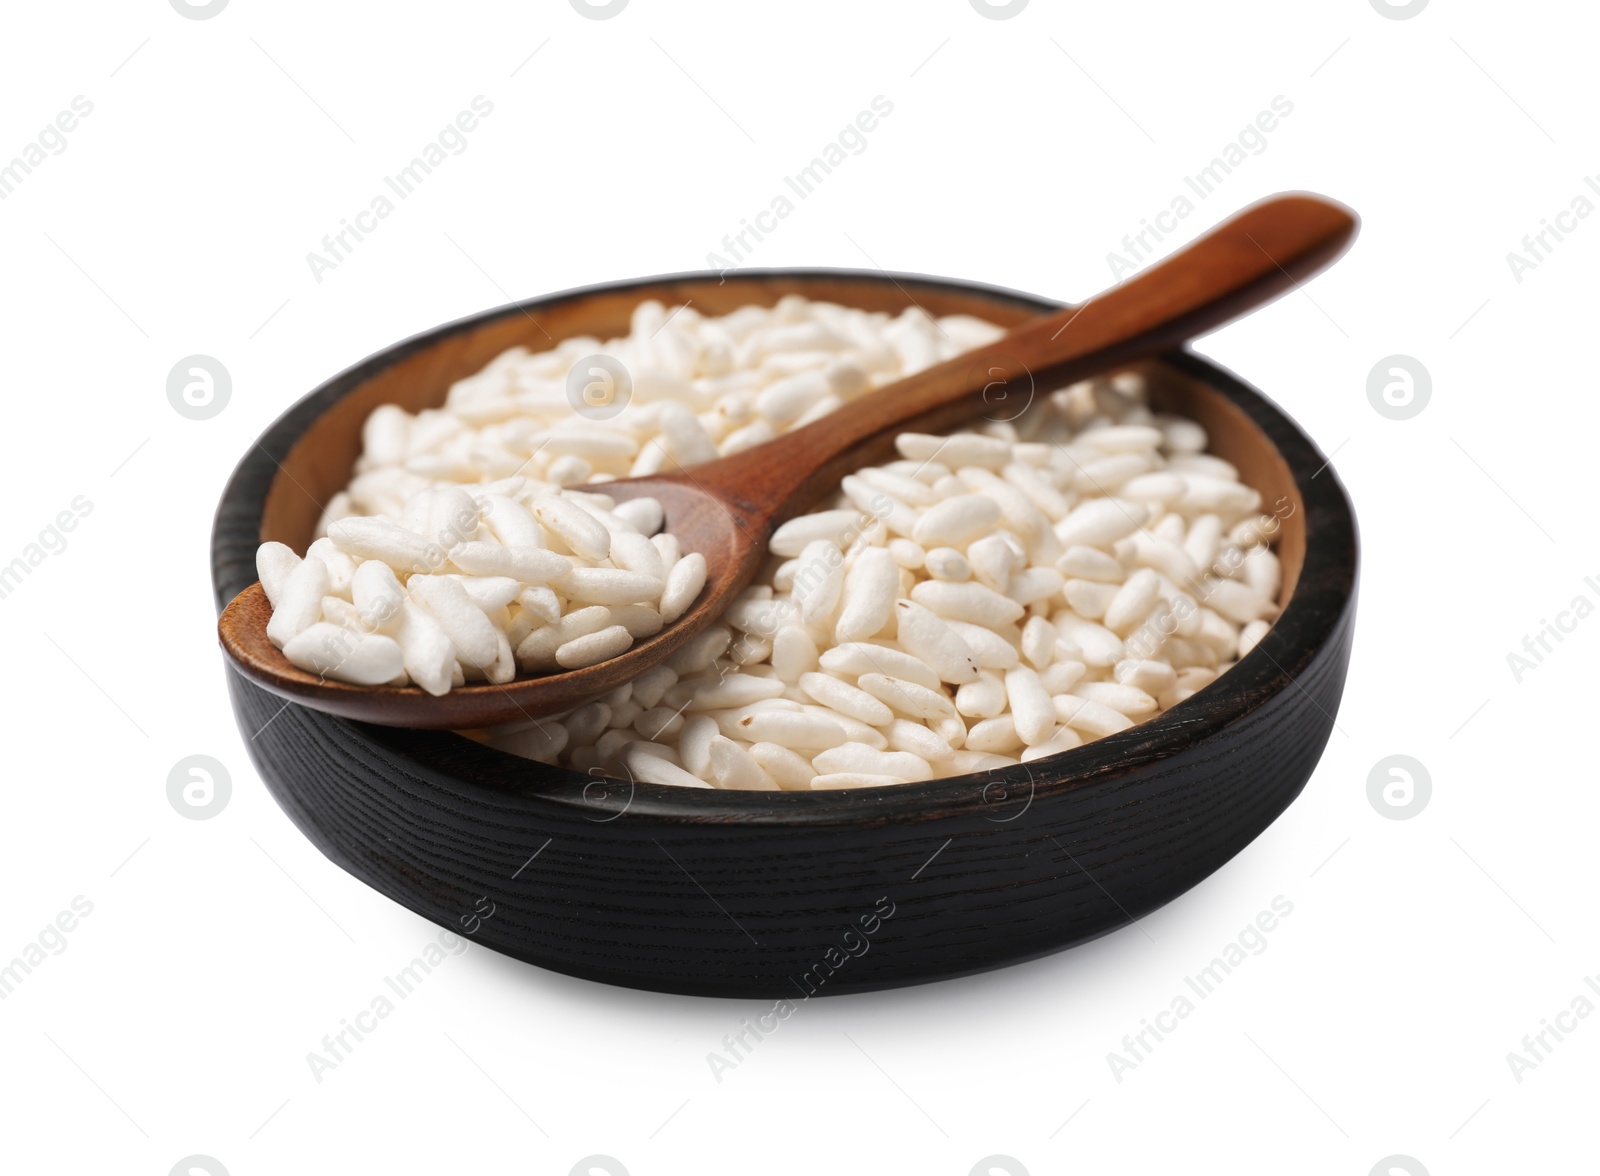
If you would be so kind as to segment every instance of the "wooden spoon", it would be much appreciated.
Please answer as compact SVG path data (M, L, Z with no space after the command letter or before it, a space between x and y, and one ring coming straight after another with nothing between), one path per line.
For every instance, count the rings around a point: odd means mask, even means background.
M1004 396L1031 396L1036 385L1053 388L1123 363L1161 353L1277 297L1339 256L1356 233L1358 219L1345 207L1312 195L1285 193L1250 207L1177 253L1082 304L1032 321L996 341L877 390L811 424L753 449L671 474L609 482L599 489L619 501L642 496L657 498L664 508L665 525L685 550L702 552L708 563L707 587L680 620L607 662L576 671L513 680L505 685L473 683L437 698L416 687L364 687L319 678L292 665L265 635L272 609L259 582L233 599L218 621L221 646L245 678L287 699L330 713L383 725L451 729L478 728L559 713L611 691L667 658L715 621L761 568L774 527L809 508L847 473L888 453L901 431L938 432L977 414L997 386Z

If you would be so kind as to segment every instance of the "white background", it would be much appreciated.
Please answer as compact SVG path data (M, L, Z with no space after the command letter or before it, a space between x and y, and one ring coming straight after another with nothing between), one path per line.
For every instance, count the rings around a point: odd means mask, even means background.
M636 0L612 20L585 19L564 0L232 4L212 20L185 19L164 0L7 5L0 93L0 161L19 151L80 94L94 110L0 205L6 392L2 564L81 494L93 511L0 607L10 769L0 839L0 960L22 951L79 894L94 910L0 1005L0 1166L9 1171L164 1173L197 1152L235 1173L491 1170L567 1174L580 1156L607 1154L632 1173L967 1172L995 1152L1027 1172L1185 1170L1362 1174L1397 1152L1435 1173L1503 1172L1590 1156L1600 1017L1587 1020L1519 1083L1506 1058L1600 973L1594 906L1593 675L1600 620L1586 620L1518 684L1506 656L1600 577L1593 527L1595 217L1517 281L1505 256L1570 202L1597 169L1592 5L1436 2L1411 20L1385 19L1365 0L1032 4L1011 20L984 19L964 0L770 6ZM448 963L319 1085L305 1059L438 932L324 861L266 796L228 711L206 560L211 516L225 477L259 431L312 386L397 338L494 304L597 281L695 268L880 93L894 113L758 250L753 265L875 266L975 279L1072 300L1110 283L1107 256L1280 94L1294 111L1182 226L1181 239L1265 193L1303 187L1345 200L1365 218L1362 237L1334 272L1198 347L1268 392L1324 447L1356 503L1365 547L1358 638L1338 731L1301 799L1234 862L1142 923L1057 957L950 983L811 1003L719 1084L704 1059L763 1004L629 992L541 972L474 946ZM305 259L478 94L495 105L468 144L319 284ZM1107 1058L1279 894L1294 905L1267 945L1120 1083ZM217 356L233 375L232 401L214 420L188 421L166 402L167 371L193 352ZM214 820L188 821L166 799L168 769L199 752L232 774L233 799ZM1433 400L1411 421L1386 420L1366 399L1368 371L1400 352L1432 373ZM1433 799L1415 819L1388 820L1367 800L1368 771L1395 752L1427 765Z

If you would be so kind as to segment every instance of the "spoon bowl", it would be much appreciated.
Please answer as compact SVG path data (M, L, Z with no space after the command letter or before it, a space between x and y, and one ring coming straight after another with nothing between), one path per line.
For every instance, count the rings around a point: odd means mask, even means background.
M292 664L266 635L273 608L260 582L252 584L229 603L218 622L222 643L236 667L253 681L279 695L334 715L395 726L428 729L461 729L496 725L554 714L612 690L671 656L713 622L757 573L764 551L740 527L771 533L759 518L740 519L731 507L681 474L614 482L604 490L617 500L653 496L663 507L665 529L677 536L685 551L704 553L708 566L707 585L681 620L636 643L620 655L581 671L517 679L505 685L473 683L436 697L416 687L359 686L312 674ZM583 681L574 702L574 678Z

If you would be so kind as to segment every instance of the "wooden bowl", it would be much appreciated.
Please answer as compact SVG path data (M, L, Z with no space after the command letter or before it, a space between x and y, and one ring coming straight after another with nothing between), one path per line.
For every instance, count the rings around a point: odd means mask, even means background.
M995 771L877 789L811 793L688 790L588 775L513 757L452 733L367 726L287 703L227 670L235 713L261 775L290 818L335 863L416 913L499 951L559 972L634 987L688 994L779 998L863 991L968 974L1043 955L1100 935L1163 904L1209 875L1256 837L1301 791L1330 735L1344 683L1353 630L1358 547L1350 501L1317 447L1263 395L1187 351L1144 365L1154 402L1203 422L1213 445L1285 520L1276 546L1284 566L1283 614L1257 648L1209 687L1153 720L1057 756ZM414 410L441 403L449 385L516 343L539 351L568 336L626 334L631 308L648 297L714 314L792 294L895 313L914 300L933 314L970 313L1007 326L1056 307L1041 299L971 283L861 271L779 271L654 278L571 291L474 316L396 345L334 378L285 412L240 462L220 501L212 540L217 610L255 579L254 549L267 539L305 550L320 508L348 479L367 412L386 401Z

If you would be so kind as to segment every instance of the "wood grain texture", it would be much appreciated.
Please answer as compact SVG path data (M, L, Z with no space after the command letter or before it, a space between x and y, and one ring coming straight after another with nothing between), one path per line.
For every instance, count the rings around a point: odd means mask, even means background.
M1271 504L1283 497L1292 511L1281 542L1288 599L1283 615L1257 649L1207 689L1150 722L1047 760L988 773L886 788L815 794L689 791L592 777L511 757L451 733L365 726L283 702L227 669L237 718L263 778L291 819L337 864L410 909L459 932L481 896L496 904L474 940L553 970L618 984L680 993L796 998L873 989L970 973L1045 954L1106 932L1171 900L1237 854L1295 798L1314 768L1337 714L1353 632L1357 557L1354 520L1343 489L1312 443L1262 395L1194 356L1179 352L1149 367L1164 402L1208 424L1214 451L1236 463ZM288 411L241 462L219 505L212 547L218 609L254 580L254 547L269 536L303 548L318 510L300 499L332 494L349 471L293 466L296 445L333 410L361 415L403 389L417 408L509 345L549 346L546 335L620 332L640 298L691 299L709 315L793 293L891 311L914 299L934 314L970 312L1007 325L1053 308L1051 303L984 287L897 274L802 271L654 279L556 295L442 328L351 369Z

